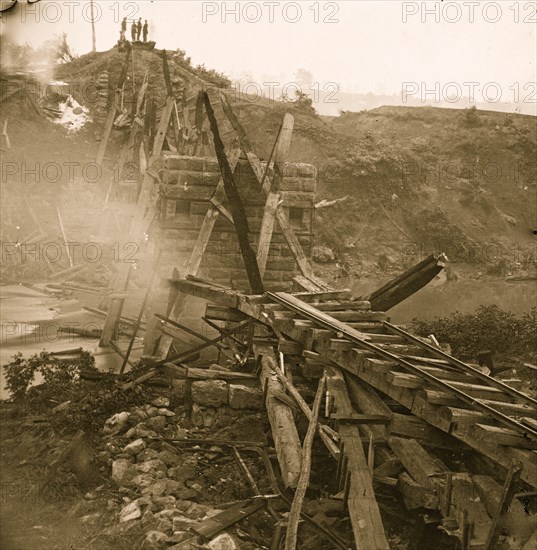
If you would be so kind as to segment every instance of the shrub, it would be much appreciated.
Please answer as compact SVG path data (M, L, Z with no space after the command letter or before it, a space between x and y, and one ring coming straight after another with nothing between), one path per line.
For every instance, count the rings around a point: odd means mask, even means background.
M428 321L413 319L412 324L413 331L422 336L434 334L439 341L450 344L454 355L464 358L474 358L479 351L490 350L500 358L525 357L531 357L537 353L537 308L533 308L530 312L518 317L514 314L503 310L498 305L481 305L474 314L466 314L455 312L448 316Z

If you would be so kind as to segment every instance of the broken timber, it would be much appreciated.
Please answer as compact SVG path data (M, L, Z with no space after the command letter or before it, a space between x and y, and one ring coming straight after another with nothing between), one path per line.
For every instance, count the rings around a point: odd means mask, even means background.
M275 396L283 391L283 387L274 373L274 366L277 364L272 347L254 345L254 352L256 357L261 357L261 369L260 376L261 386L265 391L265 402L280 466L285 486L295 488L297 485L301 470L302 458L302 448L294 420L291 408Z
M387 283L364 299L370 301L372 310L377 311L386 311L398 304L428 284L439 273L444 269L447 258L442 254L439 256L430 256L415 266L406 271L395 279Z
M507 469L513 459L520 460L526 464L521 477L533 486L537 486L537 443L531 423L521 418L537 420L537 409L526 396L517 397L520 392L507 390L514 399L526 399L518 404L512 404L490 399L482 399L472 396L474 385L491 388L498 383L485 376L478 380L474 368L462 371L451 356L447 359L431 356L431 350L420 339L412 347L389 343L372 344L376 336L370 327L374 324L382 334L391 333L390 326L379 321L368 321L366 316L360 321L346 322L342 319L331 319L327 312L313 311L303 301L293 316L275 320L273 309L263 307L279 296L270 294L263 297L249 297L235 291L231 291L192 281L173 281L181 291L200 296L229 307L233 307L301 344L304 350L315 350L328 365L335 364L383 392L430 425L452 436ZM505 445L494 439L492 431L489 438L483 439L482 426L498 427L502 438L514 432L525 442L524 447ZM393 373L400 377L416 375L431 389L415 389L393 384ZM333 350L330 345L337 338L350 340L351 344L346 351ZM439 393L451 396L458 406L433 403ZM465 392L449 382L455 382L454 377L468 386ZM282 311L298 299L289 301L287 296ZM368 336L369 341L357 336L355 331Z

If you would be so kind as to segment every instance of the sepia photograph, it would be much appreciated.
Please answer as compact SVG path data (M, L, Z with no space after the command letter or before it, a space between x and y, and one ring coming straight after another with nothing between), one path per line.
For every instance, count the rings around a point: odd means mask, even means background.
M537 550L537 2L533 0L0 0L0 550Z

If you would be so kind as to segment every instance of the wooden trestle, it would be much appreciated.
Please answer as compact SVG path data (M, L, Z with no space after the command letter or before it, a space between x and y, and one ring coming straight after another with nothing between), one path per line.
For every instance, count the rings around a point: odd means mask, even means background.
M521 465L520 478L537 489L537 401L516 389L517 381L499 381L478 367L462 362L429 342L389 323L386 313L371 311L369 301L353 301L350 291L283 293L267 293L261 296L250 296L197 280L171 279L169 284L177 291L203 298L220 306L208 306L215 320L227 308L226 320L233 311L240 319L251 318L271 329L273 346L286 353L302 357L302 364L310 376L315 370L326 373L331 415L339 432L338 474L359 548L388 548L373 491L373 466L362 446L365 433L378 439L380 433L397 448L399 436L416 437L419 433L441 447L457 447L476 451L509 471L513 464ZM451 499L451 492L463 482L460 474L446 475L441 470L434 482L427 482L446 518L457 505ZM406 409L409 414L393 413L377 395L370 400L359 387L362 380L373 393L377 390ZM474 546L486 547L487 526L474 530ZM346 379L352 382L353 389L346 383Z

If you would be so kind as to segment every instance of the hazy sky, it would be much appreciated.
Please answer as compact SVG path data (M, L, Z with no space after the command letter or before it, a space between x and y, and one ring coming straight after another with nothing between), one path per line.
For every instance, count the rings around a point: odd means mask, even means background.
M150 25L150 38L156 40L159 48L186 50L195 64L202 63L234 77L247 74L260 83L275 78L281 82L293 79L298 68L310 70L321 88L335 81L348 91L400 94L403 82L416 82L418 87L407 87L411 94L418 94L440 83L443 95L457 95L457 86L469 96L469 82L475 82L475 91L480 95L488 82L497 83L485 89L490 98L501 92L503 101L512 101L517 93L528 101L535 101L537 22L534 2L512 0L496 2L471 1L417 2L352 0L332 2L316 1L241 1L215 2L180 0L130 1L95 0L97 7L97 50L111 49L119 36L119 18L148 18ZM57 33L66 32L74 52L82 54L91 50L91 26L89 22L89 0L57 1L41 0L30 7L21 0L22 5L17 12L3 18L2 32L8 33L18 41L36 45ZM451 82L457 85L443 89L444 85Z

